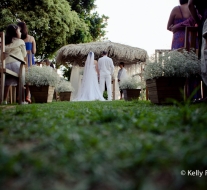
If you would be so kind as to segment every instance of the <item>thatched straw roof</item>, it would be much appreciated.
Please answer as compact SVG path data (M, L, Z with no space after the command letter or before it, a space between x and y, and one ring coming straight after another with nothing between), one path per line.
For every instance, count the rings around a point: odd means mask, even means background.
M67 61L68 62L74 65L75 64L79 64L77 65L83 66L86 59L87 55L90 51L94 52L95 56L95 60L101 57L101 53L102 51L106 51L108 52L108 56L113 59L114 65L118 65L120 61L124 61L126 65L138 63L143 62L145 62L147 57L147 53L146 51L142 49L121 44L108 41L109 42L95 42L79 44L73 44L67 45L58 50L56 61L57 65L65 65Z

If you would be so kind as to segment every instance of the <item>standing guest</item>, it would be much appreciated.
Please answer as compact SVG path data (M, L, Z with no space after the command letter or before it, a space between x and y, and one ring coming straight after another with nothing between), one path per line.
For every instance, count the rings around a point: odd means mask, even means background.
M47 58L44 62L46 63L46 66L49 66L53 68L54 70L54 66Z
M50 63L50 68L51 66L54 70L55 68L53 64L54 63Z
M188 7L188 0L180 0L180 6L177 6L172 9L168 22L167 27L168 30L173 32L173 37L172 44L171 48L172 50L184 47L185 35L185 24L181 25L179 25L181 23L186 22L189 18L189 21L191 17L192 19L190 11ZM194 26L195 26L195 23L193 22L188 22L193 24L190 25ZM179 26L178 28L178 24Z
M196 26L196 23L192 16L188 7L188 0L180 0L180 6L177 6L173 8L170 15L167 27L167 29L173 32L173 37L171 49L173 50L177 49L182 48L184 47L185 39L185 27L188 26ZM186 83L186 89L187 87L186 95L189 97L193 92L196 87L199 86L200 82L200 77L198 77L194 79L189 78ZM201 98L201 92L199 89L194 96L193 99L197 99ZM197 13L196 11L197 16L199 16Z
M204 100L201 101L206 101L207 99L207 1L205 0L189 0L189 1L188 5L191 13L194 19L198 25L198 29L199 47L199 52L198 57L201 58L201 74L203 82L204 82L203 87L203 94ZM200 19L196 13L196 11L197 9L199 13L202 17Z
M9 54L12 54L21 60L25 60L24 59L26 56L26 50L24 41L21 38L20 40L21 36L20 28L16 25L12 24L7 27L5 37L5 52ZM20 65L21 63L17 61L13 58L9 56L7 56L5 60L6 66L6 68L13 71L17 73L19 73ZM16 77L10 76L6 76L5 84L5 88L4 99L5 103L6 103L10 86L16 86L18 85L18 81ZM21 98L23 97L18 97L18 93L17 95L17 98Z
M98 66L100 86L101 93L103 94L105 87L105 83L106 83L108 98L109 101L113 100L112 99L112 92L111 85L112 77L114 70L114 65L112 59L107 56L107 52L105 51L103 51L102 54L103 57L98 59Z
M36 43L34 37L28 34L28 30L25 22L18 22L17 24L20 28L21 34L22 32L21 39L24 40L26 46L27 54L27 63L28 65L26 66L30 67L30 66L35 64L34 57L35 52L36 54ZM26 98L25 100L29 103L31 103L29 88L28 84L27 86L26 84Z
M198 30L199 46L199 55L198 53L199 58L201 57L201 53L202 37L202 32L204 23L207 18L207 1L205 0L189 0L188 6L193 18L194 18L194 19L198 26ZM201 16L201 19L198 15L197 12L198 10L198 12ZM207 34L203 37L207 38Z
M54 67L54 65L48 60L50 59L45 59L44 62L45 64L44 65L51 68L51 71L56 69ZM56 90L54 90L53 97L54 100L55 98L57 102L57 94ZM57 72L57 71L56 70L56 72Z
M119 86L120 84L120 83L123 79L127 77L127 71L124 67L124 62L120 62L119 65L120 68L118 72L118 77L117 75ZM124 98L123 97L123 91L124 90L120 89L120 99Z

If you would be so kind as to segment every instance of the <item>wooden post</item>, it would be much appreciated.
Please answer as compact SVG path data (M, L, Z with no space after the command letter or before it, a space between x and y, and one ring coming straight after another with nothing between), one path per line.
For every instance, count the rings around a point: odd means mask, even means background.
M112 88L113 100L115 100L115 79L112 79Z
M24 88L25 78L25 64L23 61L20 66L19 77L19 83L18 81L19 89L18 88L19 96L19 104L22 104L22 100L25 101L25 92Z
M2 32L0 33L1 43L1 49L0 47L1 51L1 74L0 72L1 80L1 85L0 83L1 87L0 99L0 103L3 103L4 99L4 93L5 77L4 69L5 67L5 58L4 54L5 50L5 39L4 32Z

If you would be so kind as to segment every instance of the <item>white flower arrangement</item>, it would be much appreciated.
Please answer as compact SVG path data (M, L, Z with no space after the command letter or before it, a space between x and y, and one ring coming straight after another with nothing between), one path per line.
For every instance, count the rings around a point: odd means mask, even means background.
M120 86L119 84L120 89L138 89L139 86L139 89L143 88L145 84L143 81L139 81L134 77L127 77L123 79L120 83Z
M69 81L64 80L66 79L61 79L56 88L54 89L58 92L73 92L74 90L74 89Z
M26 72L25 78L26 82L32 85L41 86L45 86L47 85L55 87L58 83L60 81L60 77L59 76L51 67L47 66L40 67L35 65L32 66L28 68L28 72Z
M159 60L148 61L144 69L144 76L145 80L150 79L156 78L164 76L165 77L189 77L198 74L200 74L201 70L200 65L200 59L199 61L196 54L192 52L188 52L184 50L182 53L175 50L176 51L171 51L167 53L163 56L159 58L157 59Z

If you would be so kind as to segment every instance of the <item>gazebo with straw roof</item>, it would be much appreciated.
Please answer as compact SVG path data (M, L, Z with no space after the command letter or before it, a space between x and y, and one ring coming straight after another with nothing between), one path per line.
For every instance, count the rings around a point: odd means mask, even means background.
M60 48L57 54L56 61L57 65L65 65L66 63L77 64L80 66L84 66L84 63L88 54L90 51L94 52L95 57L97 60L100 56L101 58L101 53L102 51L106 51L108 52L108 56L113 59L114 65L118 66L119 62L121 61L125 62L126 65L136 64L138 63L145 62L147 58L147 52L141 48L133 47L126 45L121 44L108 41L106 42L96 42L77 44L71 44L64 46Z
M146 50L139 48L126 45L118 43L110 42L111 41L106 41L104 42L96 42L77 44L71 44L64 46L58 50L56 58L56 62L57 66L70 64L74 66L77 65L81 67L83 67L85 63L87 56L90 51L94 52L95 57L96 61L101 55L102 51L106 51L108 52L108 56L113 60L115 66L118 66L120 62L124 62L129 71L130 69L133 65L141 65L140 72L141 73L135 73L141 76L142 68L143 64L145 64L146 60L148 57ZM115 92L115 78L113 81L113 92ZM115 93L113 93L113 99L115 99Z

